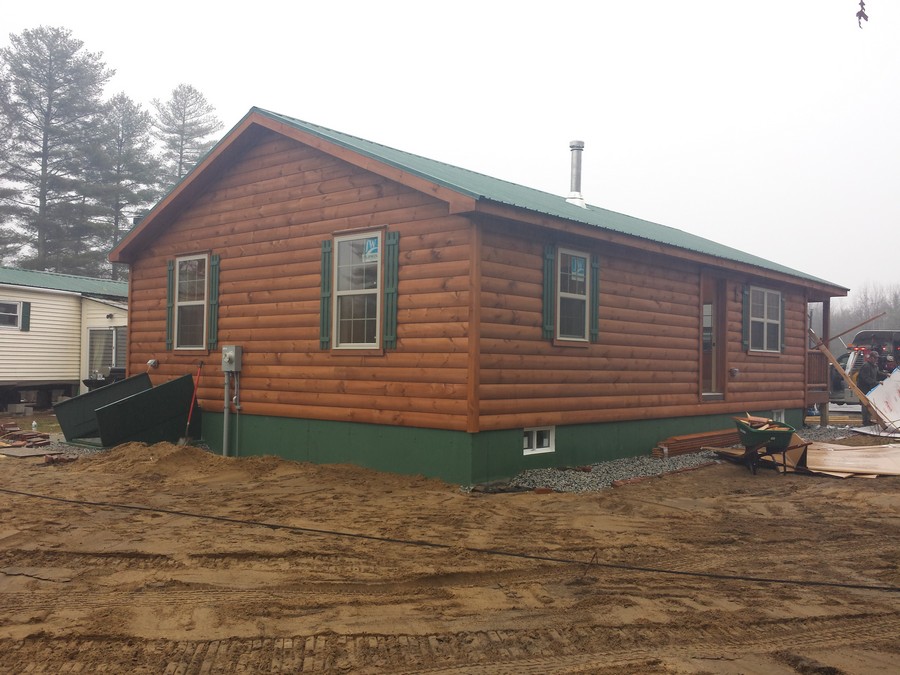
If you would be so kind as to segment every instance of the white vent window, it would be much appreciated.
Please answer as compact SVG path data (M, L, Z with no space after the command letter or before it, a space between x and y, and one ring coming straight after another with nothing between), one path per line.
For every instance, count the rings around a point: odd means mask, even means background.
M525 429L523 433L523 454L526 455L555 452L555 427L540 427Z

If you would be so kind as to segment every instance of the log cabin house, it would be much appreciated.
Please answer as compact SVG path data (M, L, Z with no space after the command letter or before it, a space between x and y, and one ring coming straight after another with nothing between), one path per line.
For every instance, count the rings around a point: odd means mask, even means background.
M734 427L733 414L780 416L798 426L808 404L827 400L827 371L806 337L808 303L823 303L826 318L831 297L847 295L843 287L685 232L582 203L576 193L567 199L452 166L254 107L213 149L111 252L110 261L130 264L128 373L142 372L155 360L152 378L159 383L203 368L198 390L204 440L227 455L275 454L294 460L324 463L350 462L382 470L436 476L465 485L506 477L528 468L572 466L644 453L670 435Z

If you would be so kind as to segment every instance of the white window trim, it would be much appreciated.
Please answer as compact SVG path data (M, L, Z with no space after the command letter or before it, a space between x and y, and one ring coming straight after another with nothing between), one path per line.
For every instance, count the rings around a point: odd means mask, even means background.
M527 444L524 443L525 436L530 434L531 438L530 447L523 447L523 455L528 456L538 454L555 453L555 427L550 426L548 427L539 427L527 428L523 430L523 446ZM536 447L537 431L548 431L550 436L550 442L549 446L540 448Z
M173 341L175 350L190 350L205 349L207 345L210 268L210 258L208 254L199 254L195 255L183 256L175 258L174 296L173 300L174 314L173 320L174 326ZM191 260L205 260L204 293L202 301L198 300L180 302L178 293L179 287L180 263ZM195 306L202 305L203 309L202 315L203 319L202 342L198 345L183 346L179 344L179 333L180 307Z
M383 263L384 239L382 230L335 237L333 245L334 256L332 286L333 291L332 322L333 348L346 350L379 349L382 343L383 303ZM375 289L340 291L338 287L338 278L340 266L340 242L369 239L374 237L378 239L377 281ZM340 336L339 298L355 295L367 295L374 293L376 297L376 338L374 343L340 343Z
M22 303L19 301L0 299L3 304L16 305L16 321L15 325L10 325L0 324L0 329L19 330L22 324ZM11 315L11 313L3 313L7 315Z
M558 340L577 342L589 342L589 337L591 282L591 259L589 254L572 249L558 248L556 262L556 278L555 282L556 292L556 318L555 335ZM560 287L561 261L563 255L577 256L585 259L585 294L581 295L562 292ZM585 310L584 315L583 337L561 336L561 298L569 298L583 300Z
M750 330L749 334L750 348L750 352L769 353L780 353L782 338L784 327L781 320L784 300L783 294L779 291L760 287L751 286L750 291L750 306L749 310ZM753 295L754 291L763 293L764 301L764 315L768 311L768 295L771 293L777 294L779 299L779 304L776 320L770 319L766 316L760 317L753 317ZM768 333L768 325L775 324L779 326L777 343L774 347L766 345L762 348L753 347L753 327L754 323L761 323L763 326L763 340L766 341Z

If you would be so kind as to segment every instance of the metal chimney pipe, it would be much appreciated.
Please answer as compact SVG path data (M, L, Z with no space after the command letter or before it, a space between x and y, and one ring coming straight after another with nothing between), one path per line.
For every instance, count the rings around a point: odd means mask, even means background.
M584 147L584 142L579 140L572 140L569 145L571 152L571 172L570 193L566 201L586 209L586 204L581 193L582 155Z

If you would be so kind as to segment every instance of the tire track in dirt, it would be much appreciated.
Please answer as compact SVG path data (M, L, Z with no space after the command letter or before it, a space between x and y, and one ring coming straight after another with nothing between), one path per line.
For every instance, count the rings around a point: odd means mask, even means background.
M0 668L5 672L39 669L44 672L96 672L98 654L102 655L103 670L110 672L145 669L149 672L180 673L320 672L465 674L490 673L518 673L526 675L550 672L573 673L618 666L647 669L641 672L655 672L661 647L669 657L718 658L724 653L773 655L772 636L776 631L793 651L866 645L879 640L893 640L900 630L900 619L894 613L885 613L723 626L671 627L663 640L648 626L601 625L520 630L498 630L417 635L341 635L330 633L284 638L175 641L93 637L65 639L30 638L20 641L0 640Z

